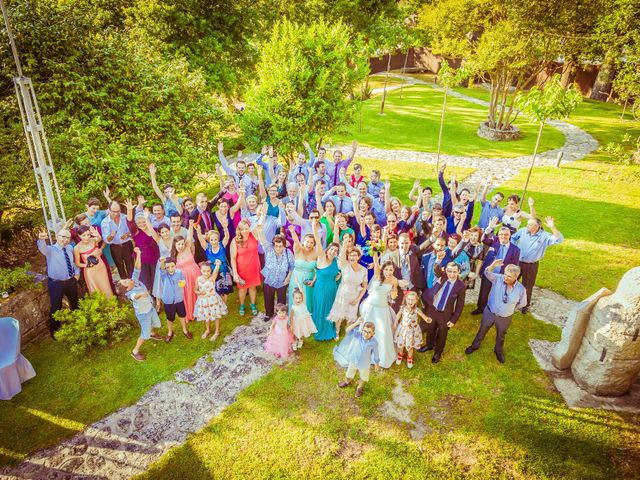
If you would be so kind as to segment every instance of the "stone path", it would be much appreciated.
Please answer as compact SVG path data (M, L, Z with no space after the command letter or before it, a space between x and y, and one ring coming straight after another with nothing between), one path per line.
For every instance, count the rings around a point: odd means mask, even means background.
M126 407L91 425L84 431L54 447L36 453L15 467L0 469L0 479L104 479L115 480L129 478L143 472L171 448L184 442L189 434L198 431L235 400L242 390L269 372L277 360L262 349L270 325L261 318L254 318L250 324L237 327L225 340L221 347L198 360L195 366L178 372L172 380L155 385L134 405ZM526 156L508 159L493 159L442 155L441 159L450 164L481 169L466 179L464 183L473 184L478 181L492 180L495 187L513 177L522 168L528 167L532 156ZM565 151L565 160L578 160L596 149L598 144L592 137L578 128L562 122L552 124L562 130L566 138L563 148L542 153L537 162L538 166L555 164L555 158L559 150ZM575 303L553 292L535 287L531 312L537 319L563 327L568 312ZM400 161L435 163L435 155L431 153L359 147L359 154L364 157ZM411 405L411 399L403 395L402 385L398 384L394 390L392 402L384 406L395 414L406 413ZM414 427L412 434L417 438L424 436L425 427L421 419L414 421L410 420ZM468 292L467 303L476 303L477 290ZM484 102L451 91L450 94L480 104ZM426 83L410 77L400 76L409 79L411 84Z
M143 472L172 447L183 443L189 434L198 431L235 400L239 392L270 371L277 359L264 351L263 346L270 324L257 316L250 324L237 327L217 350L199 359L194 367L177 372L174 379L154 385L135 405L126 407L91 425L84 431L55 447L36 453L15 467L0 470L0 479L126 479Z

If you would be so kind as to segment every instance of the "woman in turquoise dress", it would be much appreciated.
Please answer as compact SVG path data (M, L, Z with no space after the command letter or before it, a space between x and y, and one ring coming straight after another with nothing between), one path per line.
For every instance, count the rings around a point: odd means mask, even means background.
M335 324L327 318L333 306L337 292L337 280L339 280L340 273L337 261L337 257L339 250L339 245L336 243L329 244L326 250L323 250L319 235L319 226L312 224L316 245L317 257L316 278L313 287L313 300L314 310L312 316L313 321L318 331L314 335L314 339L318 341L332 340L336 338Z
M312 286L314 282L314 275L316 268L317 255L316 248L316 242L313 236L307 234L302 240L302 244L296 233L294 225L290 225L289 230L294 243L293 247L295 258L294 270L292 272L288 289L288 304L289 312L294 303L293 294L298 284L304 288L307 308L311 314L313 311L313 291Z

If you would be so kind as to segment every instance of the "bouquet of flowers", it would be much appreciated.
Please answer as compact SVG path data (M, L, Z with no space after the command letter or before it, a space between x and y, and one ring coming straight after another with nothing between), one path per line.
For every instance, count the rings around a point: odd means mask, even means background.
M385 251L386 247L385 243L381 240L378 241L368 240L365 245L363 249L363 254L371 257L374 252L380 255Z

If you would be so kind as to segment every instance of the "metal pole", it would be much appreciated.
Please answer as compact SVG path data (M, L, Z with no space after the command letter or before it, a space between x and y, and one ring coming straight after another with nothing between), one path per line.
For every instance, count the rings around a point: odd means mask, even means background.
M48 144L35 93L31 80L23 75L18 52L10 26L8 14L3 0L0 0L0 6L17 70L18 76L13 78L21 118L34 173L39 196L47 229L51 240L51 231L56 232L63 226L66 221L60 193L49 151Z
M10 26L7 11L3 0L0 0L0 8L2 11L3 16L5 25L9 39L10 44L17 70L17 73L19 77L23 76L21 65L19 58L18 53Z
M524 201L527 190L528 185L532 171L533 170L541 137L545 121L541 121L537 139L534 150L530 167L525 184L525 185L521 199L520 205L524 205Z

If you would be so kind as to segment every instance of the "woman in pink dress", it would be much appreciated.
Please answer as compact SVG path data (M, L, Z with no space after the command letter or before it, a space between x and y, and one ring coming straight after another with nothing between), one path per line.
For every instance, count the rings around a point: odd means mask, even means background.
M197 298L196 291L197 280L201 273L199 266L195 262L193 254L194 247L191 238L193 238L193 227L194 221L190 219L187 239L179 235L175 237L172 249L171 256L176 259L176 268L182 271L185 278L184 295L184 301L186 313L186 321L194 321L194 310Z
M102 239L95 227L82 225L77 230L77 234L80 240L74 248L74 262L83 272L83 276L89 292L100 291L109 299L113 294L108 269L102 258L102 250L100 246Z
M239 314L244 316L245 310L244 302L248 291L250 299L250 308L253 315L257 315L256 298L257 292L256 287L261 284L261 270L258 252L258 242L250 230L250 223L246 220L242 220L238 225L235 238L231 241L230 252L230 259L232 267L234 279L239 289Z

